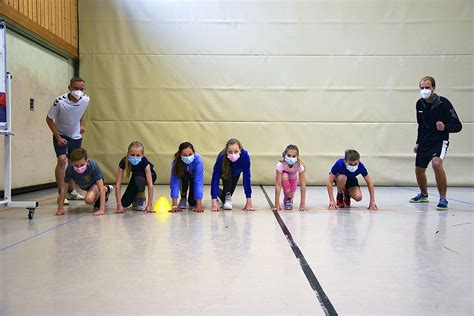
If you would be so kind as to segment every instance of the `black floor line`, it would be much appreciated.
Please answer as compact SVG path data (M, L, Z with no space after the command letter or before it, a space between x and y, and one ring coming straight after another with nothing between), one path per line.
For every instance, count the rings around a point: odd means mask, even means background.
M328 297L325 293L322 287L310 266L306 260L303 254L293 239L291 234L286 225L277 211L273 211L274 215L289 243L291 248L299 262L302 269L311 287L315 292L318 300L326 315L338 315L336 311ZM274 206L262 184L260 187L265 196L270 207L273 208Z

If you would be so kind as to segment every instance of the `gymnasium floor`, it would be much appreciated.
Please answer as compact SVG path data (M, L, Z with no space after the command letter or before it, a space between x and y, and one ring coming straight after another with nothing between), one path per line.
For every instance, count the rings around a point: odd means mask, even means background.
M211 314L215 315L236 314L323 315L331 306L341 315L473 315L473 234L474 188L449 188L450 211L442 212L435 211L436 189L430 187L431 204L414 205L407 202L416 192L416 188L396 187L380 187L375 190L380 211L372 212L365 210L368 196L364 187L365 199L348 210L326 211L327 197L324 187L308 187L308 212L280 211L281 223L270 209L264 191L273 197L273 187L254 187L253 199L257 212L240 211L244 200L241 186L236 189L233 211L197 214L191 212L147 214L131 211L124 215L113 215L115 203L112 197L106 216L95 218L83 202L73 201L66 216L54 217L56 193L53 189L15 197L15 200L37 199L40 203L34 219L29 221L24 209L0 209L0 315L143 314ZM168 195L168 186L156 186L155 197Z

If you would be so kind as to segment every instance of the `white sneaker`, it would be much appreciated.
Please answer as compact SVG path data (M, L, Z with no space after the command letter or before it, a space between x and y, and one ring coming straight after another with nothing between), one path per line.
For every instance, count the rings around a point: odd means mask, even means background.
M70 203L68 199L66 198L65 197L63 205L64 204L65 205L69 205ZM58 194L57 202L59 205L59 196Z
M70 193L69 192L66 196L67 199L72 200L84 200L85 197L81 195L74 189L74 191L73 189Z
M107 190L108 189L106 193L105 198L106 202L107 202L111 193L113 189L113 186L111 185L106 185Z
M232 210L232 201L231 194L229 193L227 193L223 207L224 210Z

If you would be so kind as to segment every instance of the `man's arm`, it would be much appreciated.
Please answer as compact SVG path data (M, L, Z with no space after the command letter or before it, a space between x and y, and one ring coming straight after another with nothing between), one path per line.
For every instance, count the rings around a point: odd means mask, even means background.
M445 127L447 132L450 133L457 133L461 131L462 129L462 125L456 112L452 104L446 99L447 103L447 110L445 114L445 121L446 119Z

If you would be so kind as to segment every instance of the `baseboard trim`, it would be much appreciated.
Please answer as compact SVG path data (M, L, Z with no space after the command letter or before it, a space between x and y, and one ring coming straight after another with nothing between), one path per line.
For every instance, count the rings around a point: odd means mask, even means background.
M56 187L56 182L50 182L52 183L48 183L24 187L12 189L12 196L38 191L52 188ZM2 189L0 192L0 198L3 199L4 197L4 192Z

